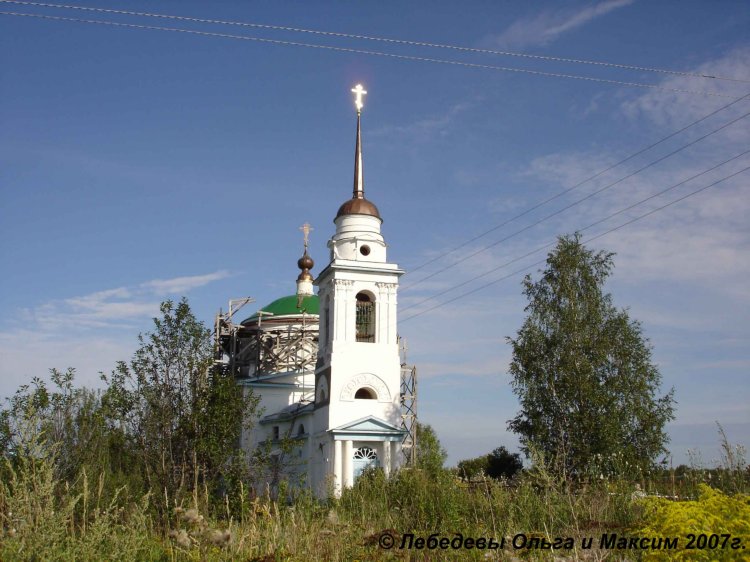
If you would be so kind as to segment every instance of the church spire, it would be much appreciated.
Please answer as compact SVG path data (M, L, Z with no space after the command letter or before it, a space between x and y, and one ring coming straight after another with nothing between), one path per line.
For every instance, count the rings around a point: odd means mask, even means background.
M373 216L382 221L376 206L371 202L365 198L362 159L361 126L361 112L363 105L362 96L368 93L363 89L362 84L358 84L351 90L355 95L355 106L357 110L357 127L355 151L354 181L352 198L344 203L339 209L335 219L348 215L366 215Z
M357 111L357 128L356 135L355 158L353 196L354 199L365 199L364 194L363 166L362 161L361 136L361 110L363 106L362 100L362 96L368 93L363 88L361 84L357 84L357 86L351 90L356 95L355 104Z

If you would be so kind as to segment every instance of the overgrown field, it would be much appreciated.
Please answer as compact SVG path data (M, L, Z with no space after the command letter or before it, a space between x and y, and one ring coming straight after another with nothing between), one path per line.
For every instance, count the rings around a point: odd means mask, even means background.
M104 476L82 473L69 483L56 478L54 453L32 447L26 454L4 459L3 480L0 487L1 561L26 560L165 560L444 560L563 560L750 560L750 551L730 547L735 537L750 545L750 502L746 470L691 471L680 475L668 471L639 483L616 477L596 478L572 486L556 480L539 463L510 483L484 479L462 482L450 471L403 470L387 481L379 470L364 474L340 499L321 503L303 493L292 493L282 487L279 496L288 499L280 503L242 488L227 490L222 500L211 499L208 491L171 500L166 514L155 508L157 491L135 497L125 485L114 489ZM661 550L617 548L620 537L678 538L678 549ZM706 535L701 548L684 550L690 533ZM504 548L488 549L490 542L470 546L469 538L505 541ZM393 537L393 548L381 547L384 533ZM558 538L559 545L573 548L544 549ZM656 493L680 496L673 499L653 497ZM600 548L603 533L613 542ZM719 546L725 534L731 535L729 545ZM727 493L701 483L710 480ZM592 539L591 549L582 548L585 539ZM452 549L462 539L462 548Z

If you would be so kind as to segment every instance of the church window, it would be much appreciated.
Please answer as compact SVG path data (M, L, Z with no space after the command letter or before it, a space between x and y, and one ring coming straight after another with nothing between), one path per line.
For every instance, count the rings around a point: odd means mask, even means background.
M356 294L356 342L375 342L375 304L371 296L363 292Z
M305 432L304 425L300 424L300 425L297 432L298 436L300 436L304 435Z
M367 256L369 255L371 251L370 247L366 245L362 245L359 250L360 252L363 256Z
M379 466L378 458L375 449L365 446L364 447L360 447L355 450L353 456L353 476L355 481L365 470L374 468Z
M278 441L280 436L280 431L279 426L273 426L272 431L272 436L273 440Z
M376 452L370 447L359 447L354 452L354 459L361 460L376 460L377 456Z
M328 393L328 384L327 379L325 375L321 375L316 381L317 391L317 399L318 403L323 403L326 401Z
M373 400L378 398L377 397L374 391L366 387L362 387L355 392L354 399L369 399Z

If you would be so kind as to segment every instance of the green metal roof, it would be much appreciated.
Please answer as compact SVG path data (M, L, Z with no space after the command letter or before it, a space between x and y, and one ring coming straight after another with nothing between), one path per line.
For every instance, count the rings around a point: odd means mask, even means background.
M298 306L298 295L290 295L277 299L248 318L242 321L242 324L253 322L258 318L260 312L273 314L273 317L292 315L299 315L303 312L310 314L319 315L319 297L314 295L303 298L300 309Z

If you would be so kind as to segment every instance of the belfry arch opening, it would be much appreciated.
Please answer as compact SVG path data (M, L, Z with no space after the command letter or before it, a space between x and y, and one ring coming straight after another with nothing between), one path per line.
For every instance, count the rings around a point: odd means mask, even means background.
M375 316L375 299L370 293L364 292L359 292L356 296L356 341L374 343L375 341L375 331L376 327Z
M377 396L375 392L371 389L363 387L357 390L354 396L355 399L359 399L376 400Z

